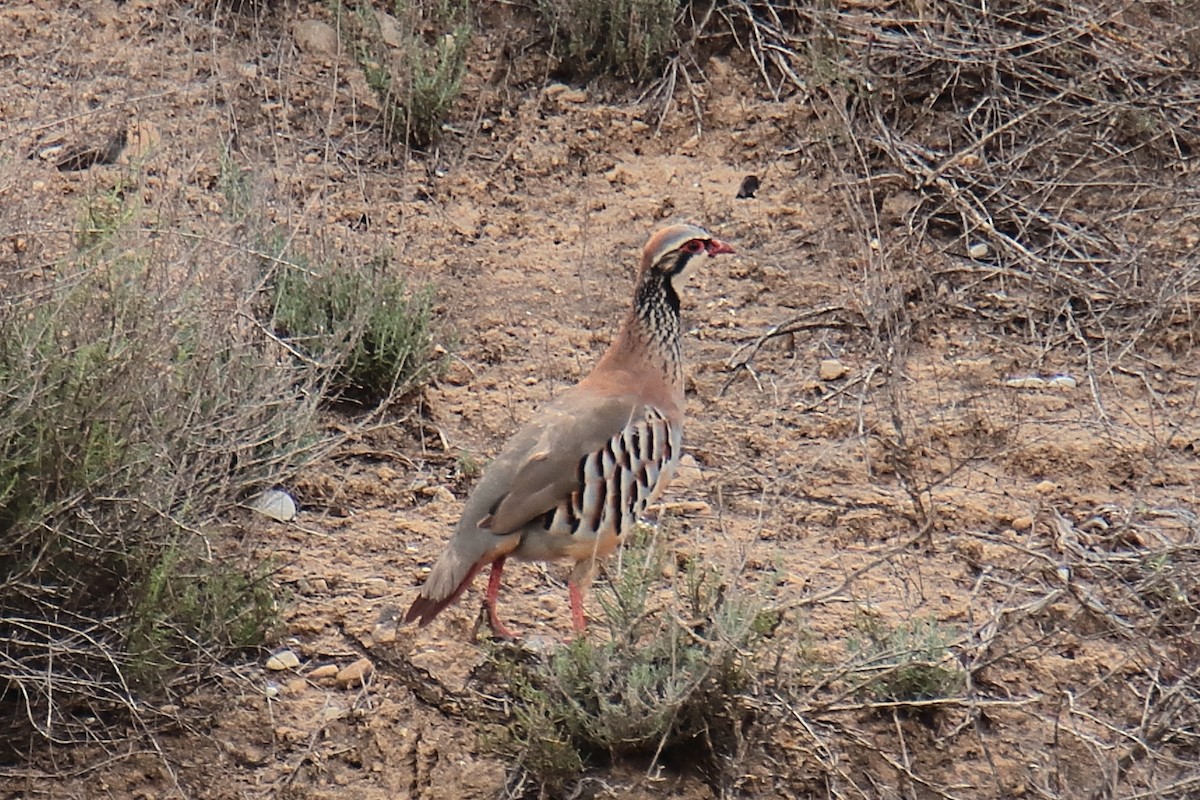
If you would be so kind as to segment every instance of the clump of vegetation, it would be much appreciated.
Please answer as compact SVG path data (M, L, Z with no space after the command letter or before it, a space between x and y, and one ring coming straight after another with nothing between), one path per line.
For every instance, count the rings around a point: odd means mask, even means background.
M435 2L412 2L396 0L392 14L379 14L368 4L357 5L353 13L344 15L346 36L368 83L383 107L382 121L388 140L421 150L435 142L461 90L471 38L470 5L466 0L439 0ZM339 3L339 13L346 8Z
M205 249L169 250L170 237L148 234L136 196L120 182L87 201L71 252L61 259L53 276L35 283L19 273L0 275L0 284L29 288L0 299L0 619L0 659L5 666L0 684L0 727L19 734L18 719L55 741L103 736L98 721L140 716L143 696L159 694L183 677L200 675L226 654L265 642L277 622L277 598L269 563L220 532L236 506L263 489L287 479L326 443L319 415L323 399L337 392L344 373L373 375L361 359L395 358L401 347L388 337L427 341L428 306L399 334L397 316L410 311L409 298L376 283L353 291L358 313L345 332L335 328L346 320L331 315L321 344L309 341L320 358L290 359L272 318L262 319L262 260L250 254L215 268ZM413 355L398 384L407 389L426 363ZM286 253L278 252L270 262L281 270Z
M339 397L362 397L373 402L406 394L436 371L439 365L430 326L434 293L430 285L411 290L404 279L396 276L387 257L379 257L364 266L330 263L320 273L304 268L285 268L278 273L274 286L273 320L277 333L293 347L301 362L334 369L335 378L333 389Z
M540 0L538 9L563 49L562 55L565 65L574 72L586 75L603 72L637 81L657 75L679 43L675 27L675 17L680 5L676 0L566 0L560 3L553 0Z
M861 687L862 693L875 701L896 702L910 702L948 697L959 693L965 688L965 674L957 665L948 647L952 639L950 634L934 619L917 619L893 628L879 618L861 615L856 626L861 635L849 640L849 648L858 670L871 675Z
M689 748L696 763L731 751L738 725L746 713L741 700L754 683L754 663L777 620L751 595L731 592L713 565L690 560L674 580L673 593L660 598L664 554L652 530L643 527L630 537L610 582L597 590L605 615L595 626L607 628L607 639L593 632L533 663L513 664L494 654L508 680L514 703L508 748L529 775L548 789L559 790L581 775L590 758L640 754L656 758L677 748Z

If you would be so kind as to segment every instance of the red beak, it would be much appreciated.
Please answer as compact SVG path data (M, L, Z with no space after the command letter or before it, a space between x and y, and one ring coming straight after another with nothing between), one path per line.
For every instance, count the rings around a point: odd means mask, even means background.
M709 256L715 256L721 254L735 254L734 248L728 244L714 238L708 241L706 245L706 251Z

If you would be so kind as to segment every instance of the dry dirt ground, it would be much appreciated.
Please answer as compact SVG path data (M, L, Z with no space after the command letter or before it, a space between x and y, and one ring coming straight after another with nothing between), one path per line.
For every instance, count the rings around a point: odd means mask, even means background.
M202 235L213 260L249 243L222 215L229 198L216 184L226 156L247 174L261 219L328 257L365 258L390 248L412 279L437 285L439 325L454 354L447 372L392 424L362 436L292 486L304 509L292 525L255 521L248 545L281 564L286 644L302 657L295 672L268 673L260 660L235 666L169 711L181 721L157 737L109 748L35 748L27 761L4 766L0 794L31 797L477 798L502 795L508 768L469 721L422 702L394 666L406 658L458 691L486 656L471 634L480 586L425 630L393 625L453 526L475 464L484 464L535 407L584 374L613 334L625 306L637 250L664 221L693 220L738 247L738 256L709 262L684 292L691 467L669 493L677 551L702 554L787 609L776 637L792 672L792 695L759 698L779 723L734 762L722 789L693 774L626 763L597 767L583 787L590 796L958 797L1091 797L1113 779L1124 790L1187 778L1187 753L1145 759L1138 739L1163 756L1147 712L1194 661L1195 586L1160 587L1159 605L1177 610L1183 635L1141 636L1145 618L1122 629L1123 614L1147 605L1139 553L1194 541L1199 478L1195 364L1188 351L1104 373L1071 348L1048 349L964 317L929 320L895 349L867 322L902 282L886 265L887 232L900 224L904 197L883 206L882 243L872 242L847 205L844 185L857 179L828 163L821 145L829 126L813 103L764 99L737 54L706 64L701 134L683 102L656 132L656 116L630 99L562 88L504 63L504 43L524 40L496 3L491 36L479 39L454 127L435 154L407 159L388 151L371 122L378 108L351 57L298 50L289 26L298 19L330 19L326 5L303 2L260 18L226 14L220 23L165 0L36 1L0 8L0 154L4 226L28 239L27 263L52 263L85 198L127 180L147 216ZM850 657L850 638L867 623L895 627L935 619L956 661L973 669L969 688L925 716L869 706L826 675ZM570 634L562 569L514 565L500 607L514 627L549 643ZM36 154L55 143L94 144L125 128L130 139L118 164L62 173ZM366 654L377 667L364 683L348 687L309 674L322 665L346 666ZM766 341L745 369L731 369L771 327L826 307L816 324ZM1074 389L1006 386L1012 376L1062 374L1076 378ZM743 175L762 176L757 199L734 199Z

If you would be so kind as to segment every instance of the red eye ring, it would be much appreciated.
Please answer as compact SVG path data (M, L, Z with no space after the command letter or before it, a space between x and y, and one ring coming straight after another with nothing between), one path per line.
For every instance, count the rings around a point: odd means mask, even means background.
M683 250L688 253L694 255L701 253L705 250L705 243L699 239L693 239L684 245Z

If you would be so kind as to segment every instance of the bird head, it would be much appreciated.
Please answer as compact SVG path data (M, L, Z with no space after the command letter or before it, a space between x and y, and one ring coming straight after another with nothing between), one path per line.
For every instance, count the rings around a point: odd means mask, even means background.
M695 257L704 254L711 256L736 252L730 245L716 238L701 228L688 224L676 224L661 229L652 236L643 249L642 260L642 272L657 271L666 278L686 277L688 269Z

